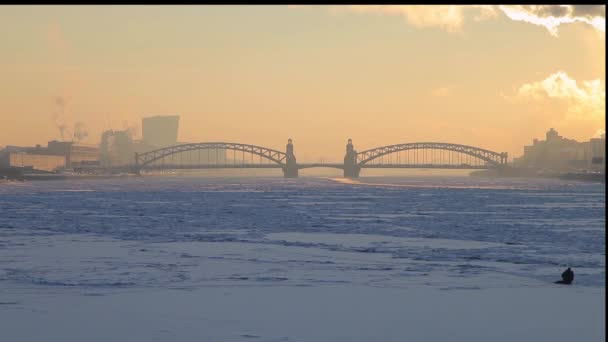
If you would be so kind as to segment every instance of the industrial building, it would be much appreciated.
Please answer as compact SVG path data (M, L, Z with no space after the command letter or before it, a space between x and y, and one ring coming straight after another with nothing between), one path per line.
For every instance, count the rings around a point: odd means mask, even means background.
M175 145L177 141L179 124L179 116L158 116L146 117L142 119L142 139L143 143L153 146L157 148Z
M99 148L95 146L69 141L49 141L47 149L49 155L61 155L65 156L65 160L66 168L72 168L81 166L83 163L86 164L91 162L95 162L99 160Z
M35 170L50 171L55 171L63 169L70 169L84 164L97 162L99 159L99 150L97 147L69 141L49 141L46 148L39 145L31 147L7 146L4 150L0 151L0 166L7 167L12 167L31 168Z
M35 170L50 171L48 172L56 171L65 167L66 160L64 156L41 154L35 154L24 152L11 152L3 151L0 155L0 167L7 168L15 167L24 168L31 168Z
M96 146L86 145L70 141L60 141L54 140L48 142L47 147L36 145L35 147L7 146L4 150L0 151L0 166L7 167L12 167L31 168L35 170L50 171L56 171L64 169L69 169L80 166L84 164L96 163L99 159L99 150Z

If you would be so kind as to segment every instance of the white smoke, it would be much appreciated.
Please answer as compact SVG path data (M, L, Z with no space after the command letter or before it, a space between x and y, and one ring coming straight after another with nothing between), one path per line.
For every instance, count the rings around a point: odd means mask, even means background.
M52 114L52 118L56 126L59 131L61 140L63 141L66 135L67 125L65 117L65 112L66 102L65 98L60 96L55 97L55 106L56 106L55 110Z
M74 126L74 131L73 138L77 141L81 141L85 139L88 135L88 132L84 123L82 122L76 122Z

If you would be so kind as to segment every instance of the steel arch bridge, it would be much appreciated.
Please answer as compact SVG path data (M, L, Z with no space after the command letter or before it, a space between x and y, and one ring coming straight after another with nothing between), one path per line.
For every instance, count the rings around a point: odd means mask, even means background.
M138 174L140 170L150 165L156 161L162 160L166 157L184 152L196 150L231 150L256 155L277 165L276 167L287 167L288 155L284 152L264 147L254 145L237 143L223 142L204 142L202 143L195 143L175 145L143 153L135 153L135 169Z
M459 144L436 142L427 142L405 143L378 147L360 152L355 151L351 138L347 142L344 163L296 163L292 141L290 138L284 152L265 147L248 144L225 142L206 142L175 145L154 150L143 153L135 153L135 163L131 169L138 175L142 169L153 170L182 169L267 168L280 168L286 177L297 177L300 169L319 167L343 169L345 177L358 177L362 168L412 168L475 169L500 168L507 166L507 153L500 153L477 147ZM183 164L184 152L198 151L198 164ZM207 150L207 158L205 163L201 163L201 150ZM209 154L211 150L216 150L215 163L210 163L211 159ZM233 157L229 160L226 155L226 150L233 150ZM222 150L223 162L218 159L218 150ZM259 163L254 162L254 156L259 156ZM177 155L179 163L175 163L173 158ZM236 152L242 152L240 159Z
M500 153L477 147L459 144L435 142L417 142L415 143L407 143L384 146L367 150L357 153L356 158L356 164L362 167L366 164L374 160L389 154L410 150L442 150L451 152L455 152L471 156L484 161L492 165L506 164L507 159L507 153Z

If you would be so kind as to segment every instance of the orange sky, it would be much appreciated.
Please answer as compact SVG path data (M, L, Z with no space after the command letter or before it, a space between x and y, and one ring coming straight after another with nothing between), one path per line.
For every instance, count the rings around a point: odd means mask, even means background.
M0 6L0 94L0 145L39 145L60 137L58 124L70 128L82 121L88 132L85 142L98 144L102 130L132 127L139 131L141 117L155 115L181 115L179 141L233 141L284 149L287 138L293 137L299 162L342 159L347 138L352 138L358 150L389 144L423 141L451 142L477 146L518 156L533 138L542 138L551 126L570 139L587 140L605 128L605 6L548 6L133 6Z

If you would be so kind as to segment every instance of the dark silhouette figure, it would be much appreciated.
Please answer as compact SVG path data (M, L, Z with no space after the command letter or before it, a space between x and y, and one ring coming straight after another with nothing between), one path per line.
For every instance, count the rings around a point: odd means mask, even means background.
M562 274L562 280L560 281L555 282L555 283L562 284L571 284L574 278L574 273L569 266Z

